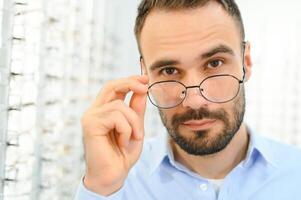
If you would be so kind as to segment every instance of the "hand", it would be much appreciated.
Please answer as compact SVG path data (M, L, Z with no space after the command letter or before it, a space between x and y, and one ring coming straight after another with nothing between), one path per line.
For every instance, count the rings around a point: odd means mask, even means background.
M85 153L85 157L87 168L84 183L87 188L92 191L106 196L111 194L121 188L131 168L137 161L141 153L143 144L144 132L144 117L146 104L148 76L136 76L112 81L105 85L90 108L86 111L82 117L81 122L83 130L83 136ZM133 92L129 106L124 103L125 96L131 91Z

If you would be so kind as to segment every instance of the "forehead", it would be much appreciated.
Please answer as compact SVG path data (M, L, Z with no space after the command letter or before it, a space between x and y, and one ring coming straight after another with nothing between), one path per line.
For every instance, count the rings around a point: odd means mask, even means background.
M146 19L144 26L141 33L140 42L141 48L145 62L150 63L155 59L162 57L181 57L192 56L193 52L199 54L215 46L222 44L230 47L239 49L241 40L239 29L233 17L232 17L224 10L222 6L215 2L210 2L206 5L198 8L173 11L159 10L153 10Z

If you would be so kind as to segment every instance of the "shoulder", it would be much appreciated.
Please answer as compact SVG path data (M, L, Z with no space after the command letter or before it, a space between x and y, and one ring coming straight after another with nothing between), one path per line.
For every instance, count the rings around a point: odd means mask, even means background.
M292 168L301 167L301 148L296 146L284 143L267 137L262 137L262 142L264 146L264 148L270 153L268 153L271 160L276 166L276 167L283 168L287 168L285 169Z

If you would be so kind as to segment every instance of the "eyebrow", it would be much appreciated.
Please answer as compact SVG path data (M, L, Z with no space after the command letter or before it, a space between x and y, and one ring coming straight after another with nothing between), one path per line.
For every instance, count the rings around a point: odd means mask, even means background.
M205 59L207 59L215 55L215 54L222 53L226 53L232 55L234 55L234 51L230 48L228 46L224 45L220 44L222 45L219 45L200 55L200 58ZM172 65L176 65L180 64L180 61L172 59L163 59L156 61L150 65L150 71L153 71L159 68L161 68L165 66Z
M234 51L229 47L225 45L221 45L223 44L219 45L218 46L211 49L207 52L201 55L201 58L204 59L209 58L215 55L215 54L222 53L226 53L232 55L234 55Z
M176 65L180 63L179 61L170 59L163 59L161 60L155 61L152 65L151 63L150 70L151 71L153 71L159 68L161 68L165 66L172 65Z

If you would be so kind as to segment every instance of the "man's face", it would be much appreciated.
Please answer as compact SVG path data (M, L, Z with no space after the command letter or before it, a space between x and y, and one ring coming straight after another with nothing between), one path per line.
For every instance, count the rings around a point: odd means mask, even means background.
M194 9L174 11L155 10L150 13L145 22L141 35L141 48L143 55L143 69L149 76L151 84L158 81L174 80L178 81L188 86L194 86L199 85L206 77L222 74L229 74L234 76L241 80L243 76L242 42L239 29L233 18L227 14L220 5L215 2L210 2L206 6ZM244 89L243 84L240 89L240 93L232 101L220 104L211 102L205 99L200 93L199 88L192 88L188 90L184 101L176 107L171 109L159 109L162 120L174 142L189 154L200 155L206 155L218 152L226 147L240 127L243 119L245 108ZM249 53L249 47L247 46L245 54L246 80L250 75L250 69L251 65ZM223 91L215 90L221 94L228 91ZM214 86L212 86L212 91L215 91Z

